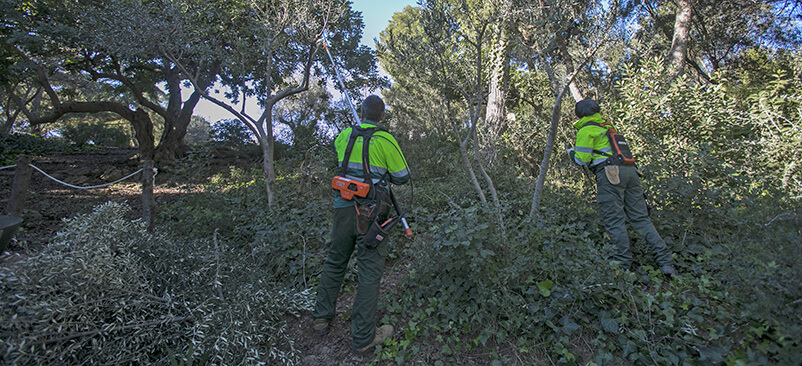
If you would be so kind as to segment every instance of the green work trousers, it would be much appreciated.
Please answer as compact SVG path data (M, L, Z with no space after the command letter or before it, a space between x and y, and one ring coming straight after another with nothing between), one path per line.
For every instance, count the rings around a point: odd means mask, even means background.
M616 185L611 184L606 175L604 168L596 170L597 199L602 220L610 237L615 249L612 259L621 262L621 267L628 270L632 263L632 253L630 249L630 240L625 226L627 218L631 225L646 242L649 250L653 255L658 267L672 264L671 252L651 222L646 205L643 191L641 187L637 170L634 166L619 166L620 183Z
M380 283L388 250L388 240L384 240L376 249L366 249L363 244L363 235L358 234L356 230L356 214L354 206L345 208L335 208L334 213L333 227L328 255L319 281L315 308L311 316L316 319L323 318L331 320L336 314L336 303L350 258L356 248L357 254L358 285L352 308L351 322L352 348L357 349L365 347L371 343L375 336L375 319Z

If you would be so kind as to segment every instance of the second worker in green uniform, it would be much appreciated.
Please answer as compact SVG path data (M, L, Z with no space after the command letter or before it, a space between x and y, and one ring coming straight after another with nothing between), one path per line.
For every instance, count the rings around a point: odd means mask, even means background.
M610 158L612 148L607 133L607 128L600 126L605 120L600 114L600 107L595 100L586 99L576 103L575 112L580 119L573 126L578 130L575 148L568 151L577 165L588 165L595 176L597 187L597 200L601 218L614 246L614 253L611 259L619 262L622 269L629 270L632 263L632 253L630 249L630 240L627 233L626 223L627 219L632 226L646 242L649 250L653 254L656 264L664 274L675 275L676 271L673 265L672 254L652 223L648 213L636 166L632 165L620 165Z

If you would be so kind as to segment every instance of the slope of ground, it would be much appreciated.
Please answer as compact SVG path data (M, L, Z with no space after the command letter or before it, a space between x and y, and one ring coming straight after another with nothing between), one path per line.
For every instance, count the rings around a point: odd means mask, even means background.
M77 189L68 187L49 178L37 171L33 171L23 214L24 221L14 240L0 257L0 266L11 268L16 260L35 252L48 243L62 227L62 220L80 213L90 212L94 206L110 201L125 203L132 207L132 219L136 219L141 210L141 192L140 175L136 175L121 182L107 187L91 189ZM331 332L324 337L315 336L310 329L312 321L308 314L301 317L287 317L287 329L302 357L302 364L312 366L335 365L369 365L374 359L373 353L359 357L351 353L349 314L357 283L348 283L338 302L338 316L333 323ZM138 170L140 166L136 149L105 149L93 152L67 153L34 158L32 164L55 178L70 184L83 187L103 184L114 181ZM173 201L180 195L191 194L185 185L175 183L167 172L161 172L156 176L155 196L157 207ZM389 259L382 281L382 295L390 287L394 287L404 271L403 267ZM15 173L13 168L0 171L0 207L6 207ZM226 168L232 160L243 159L242 156L219 153L219 161L211 163ZM319 256L325 256L326 252L320 252ZM396 334L404 330L397 329Z
M16 240L7 250L13 253L22 253L27 248L34 248L43 245L58 231L62 219L70 217L77 213L86 212L96 205L108 201L125 202L133 207L136 213L141 209L141 195L140 175L134 176L120 183L104 188L82 190L69 187L56 182L36 170L33 170L22 216L24 221L16 236ZM34 158L32 164L57 179L81 187L99 185L119 179L138 170L139 166L135 149L105 149L95 152L68 153ZM7 207L15 172L13 168L0 171L0 207Z

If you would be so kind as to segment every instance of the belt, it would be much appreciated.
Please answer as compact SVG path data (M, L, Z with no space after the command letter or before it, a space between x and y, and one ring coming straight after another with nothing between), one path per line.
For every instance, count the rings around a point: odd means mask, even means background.
M603 162L593 166L589 166L590 171L595 174L604 169L604 166L608 165L606 161L604 162Z

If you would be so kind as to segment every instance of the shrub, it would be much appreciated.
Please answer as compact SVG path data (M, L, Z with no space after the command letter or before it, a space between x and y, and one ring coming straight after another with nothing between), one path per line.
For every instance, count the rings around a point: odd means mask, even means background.
M794 264L800 257L794 225L763 229L765 221L748 216L763 211L762 218L771 209L750 202L747 216L742 212L716 222L721 227L740 226L740 231L718 231L715 237L703 225L664 229L662 235L682 238L686 242L673 245L681 277L666 280L658 271L640 239L633 241L634 261L639 267L631 274L621 271L607 261L610 251L590 203L569 186L546 195L546 210L540 223L508 214L506 234L492 231L476 205L442 212L426 219L421 215L415 225L418 240L405 248L404 257L411 271L397 291L386 294L385 322L398 325L401 334L382 350L379 357L401 362L428 356L427 362L464 363L484 353L483 362L512 363L538 363L547 358L555 362L571 364L639 364L798 363L802 320L792 304L802 296L797 285L802 273Z
M17 263L14 270L3 268L0 272L0 314L4 320L0 330L5 335L0 342L0 361L11 364L35 364L132 363L137 364L214 363L218 364L295 363L300 359L285 331L284 315L298 315L310 306L310 290L299 291L279 284L250 257L222 249L227 245L214 235L206 240L175 240L162 235L149 235L140 221L127 220L130 209L119 204L109 203L98 207L90 214L77 216L65 221L65 228L43 251Z
M193 115L187 128L185 139L185 142L190 145L196 145L208 142L211 138L211 125L205 118Z
M249 129L240 121L232 119L226 119L214 123L211 128L212 139L215 141L227 146L234 148L240 148L249 145L253 145L255 141L253 132Z
M20 155L41 155L49 153L74 150L74 148L68 145L64 140L56 138L44 138L40 136L27 134L11 134L6 137L0 137L0 162L4 165L16 164L16 157Z
M119 125L110 125L106 123L96 123L81 122L65 126L62 131L62 136L68 141L76 145L114 146L119 147L130 146L130 137L126 128Z

